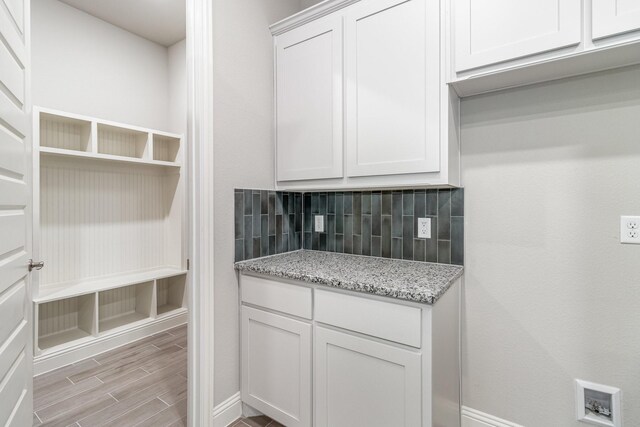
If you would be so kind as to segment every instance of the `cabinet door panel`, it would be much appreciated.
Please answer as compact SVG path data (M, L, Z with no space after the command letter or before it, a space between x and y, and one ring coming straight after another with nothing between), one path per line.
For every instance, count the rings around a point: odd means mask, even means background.
M421 354L320 327L315 327L315 396L316 402L315 427L349 427L358 425L372 427L412 427L421 425Z
M440 68L439 57L439 2L419 0L385 0L374 2L361 2L347 8L345 14L346 127L347 131L348 176L369 176L439 171L440 166L439 109Z
M311 325L303 322L248 307L242 307L242 400L246 403L274 419L290 427L302 427L311 425Z
M637 0L592 0L592 14L593 38L597 39L633 31L640 30L640 2Z
M458 72L575 45L581 42L581 0L525 0L521 1L505 0L452 0L455 38L455 68Z
M328 16L290 31L276 38L276 103L277 181L332 178L342 177L343 166L342 91L342 25L340 16Z

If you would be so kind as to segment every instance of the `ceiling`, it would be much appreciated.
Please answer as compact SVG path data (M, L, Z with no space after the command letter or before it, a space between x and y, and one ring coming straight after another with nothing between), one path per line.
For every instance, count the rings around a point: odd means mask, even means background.
M185 38L186 32L186 0L61 0L62 2L137 35L167 47Z

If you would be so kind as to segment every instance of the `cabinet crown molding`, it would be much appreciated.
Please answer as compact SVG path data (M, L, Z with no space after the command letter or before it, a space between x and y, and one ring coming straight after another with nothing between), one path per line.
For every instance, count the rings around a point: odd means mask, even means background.
M273 36L276 36L282 34L295 28L344 8L352 4L359 2L361 0L325 0L299 12L276 23L272 24L269 28Z

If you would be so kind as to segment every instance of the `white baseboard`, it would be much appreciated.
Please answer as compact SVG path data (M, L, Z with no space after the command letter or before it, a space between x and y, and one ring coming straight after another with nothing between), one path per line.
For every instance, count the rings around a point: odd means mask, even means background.
M129 343L163 331L184 324L188 322L188 312L185 310L177 313L154 319L149 319L129 327L125 327L103 336L85 341L53 352L37 355L34 359L34 376L42 374L59 368L97 355Z
M463 406L462 409L462 427L524 427L524 426L504 420L494 416Z
M213 411L213 427L226 427L228 426L242 416L242 405L240 392L238 392L215 407Z

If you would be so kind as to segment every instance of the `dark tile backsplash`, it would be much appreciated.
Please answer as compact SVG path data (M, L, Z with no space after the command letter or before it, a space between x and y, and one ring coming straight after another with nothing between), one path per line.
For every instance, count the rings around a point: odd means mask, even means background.
M302 193L268 191L264 190L236 189L234 193L235 239L235 260L239 261L301 249L302 243L303 216L302 209Z
M301 193L245 190L235 190L236 261L303 248L317 250L440 263L463 264L464 242L464 189L449 189L429 190L345 192L325 192ZM431 218L432 239L417 238L417 219L421 217ZM319 233L314 230L314 215L323 215L325 219L325 232Z

